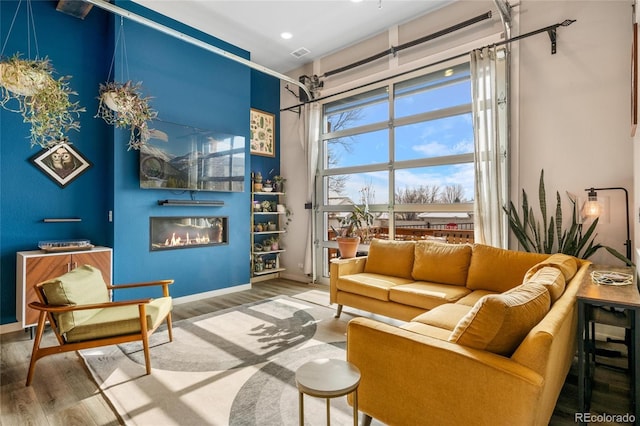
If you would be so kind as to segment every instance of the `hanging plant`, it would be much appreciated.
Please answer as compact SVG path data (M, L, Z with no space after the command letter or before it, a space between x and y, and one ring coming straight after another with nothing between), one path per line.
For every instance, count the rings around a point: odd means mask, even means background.
M0 106L9 111L20 113L23 117L23 121L31 125L30 135L31 146L38 145L45 149L55 145L66 138L65 134L70 130L79 130L80 126L75 119L80 113L86 111L76 102L71 102L69 96L78 94L69 88L69 76L64 76L57 79L53 78L54 70L47 58L38 60L22 59L19 53L11 57L0 60ZM12 100L17 101L17 107L11 107Z
M147 142L150 136L148 122L152 120L157 116L157 112L152 109L149 104L149 97L143 97L141 93L141 83L132 84L131 80L125 83L115 82L108 82L100 84L99 93L99 104L98 111L95 117L104 119L106 123L122 128L129 128L131 132L128 147L130 149L138 149Z

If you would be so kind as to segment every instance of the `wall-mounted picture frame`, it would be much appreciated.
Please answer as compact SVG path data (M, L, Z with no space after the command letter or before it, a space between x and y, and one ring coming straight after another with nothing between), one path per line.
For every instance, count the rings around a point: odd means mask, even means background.
M66 143L61 143L47 149L43 149L28 160L63 189L64 188L92 166L91 162L88 160L75 148Z
M275 157L275 115L270 113L251 108L250 114L250 154L272 157Z

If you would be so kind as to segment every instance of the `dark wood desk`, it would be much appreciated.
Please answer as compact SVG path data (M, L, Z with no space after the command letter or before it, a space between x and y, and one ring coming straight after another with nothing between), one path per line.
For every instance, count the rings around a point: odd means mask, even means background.
M591 384L591 369L587 358L586 348L590 340L590 334L589 325L591 308L604 306L624 309L630 315L631 323L631 337L632 347L629 355L632 359L630 365L632 404L634 412L636 425L640 425L640 392L638 392L638 371L640 371L640 344L638 333L640 329L640 293L638 289L638 282L636 273L634 268L624 267L612 267L597 265L592 265L588 273L583 280L577 293L578 313L578 357L579 379L578 385L579 413L588 413L590 408ZM591 278L591 271L614 271L632 274L634 279L632 284L623 286L607 285L600 285L593 282Z

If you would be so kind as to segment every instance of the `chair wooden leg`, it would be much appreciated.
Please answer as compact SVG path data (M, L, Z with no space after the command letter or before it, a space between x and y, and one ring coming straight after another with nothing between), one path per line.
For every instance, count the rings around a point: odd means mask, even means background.
M35 369L35 365L38 358L38 353L44 330L45 326L46 317L47 315L45 311L40 311L39 318L35 337L32 352L26 383L26 386L30 386L33 376Z
M172 326L172 319L171 312L169 312L166 318L167 326L169 341L171 342L173 341Z
M144 354L146 370L147 375L151 374L151 368L149 348L147 320L146 315L146 310L145 305L141 304L139 307L140 325Z

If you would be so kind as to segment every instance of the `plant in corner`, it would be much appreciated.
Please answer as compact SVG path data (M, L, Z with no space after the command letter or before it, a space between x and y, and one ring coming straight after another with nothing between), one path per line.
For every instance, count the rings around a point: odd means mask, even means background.
M157 112L152 109L149 104L149 97L144 97L141 92L141 82L134 84L130 81L124 83L111 81L99 85L99 104L98 111L95 117L104 119L106 123L117 127L130 129L130 136L128 145L128 149L138 149L147 142L150 136L150 132L148 122L157 117Z
M74 117L85 111L77 102L71 102L68 96L77 94L69 88L69 76L63 76L56 80L53 76L54 70L47 58L34 60L21 58L19 53L9 58L5 58L0 61L0 105L8 111L17 112L21 114L25 123L31 124L30 136L31 146L38 145L44 148L49 148L67 139L65 135L69 130L78 130L80 126ZM10 104L12 100L17 101L17 107L11 108Z
M341 228L338 232L332 225L332 229L336 237L341 257L344 258L350 258L355 257L360 241L369 242L369 231L370 227L373 223L373 216L369 211L367 205L362 206L354 205L352 211L340 221Z
M563 217L560 194L556 191L556 215L548 218L547 214L546 195L544 180L544 169L540 175L538 195L542 224L535 217L533 208L529 206L527 194L523 188L522 193L522 219L519 215L518 211L512 202L502 209L507 213L510 228L525 251L543 253L561 253L584 259L588 258L602 248L606 249L612 255L632 267L633 263L615 249L594 242L595 238L594 232L598 222L597 217L583 234L582 229L582 224L578 222L578 214L577 201L574 195L567 193L569 199L572 204L572 211L571 224L568 229L563 229L562 222Z

